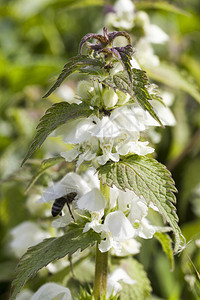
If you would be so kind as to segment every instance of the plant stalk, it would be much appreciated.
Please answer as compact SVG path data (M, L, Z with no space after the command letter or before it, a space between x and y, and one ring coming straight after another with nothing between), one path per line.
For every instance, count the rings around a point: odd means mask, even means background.
M94 299L97 300L106 299L107 277L108 269L108 252L104 252L103 254L100 250L99 251L98 244L96 244L96 253L95 268L95 272L94 291ZM110 190L108 186L104 184L100 183L100 189L105 198L109 201L109 194Z

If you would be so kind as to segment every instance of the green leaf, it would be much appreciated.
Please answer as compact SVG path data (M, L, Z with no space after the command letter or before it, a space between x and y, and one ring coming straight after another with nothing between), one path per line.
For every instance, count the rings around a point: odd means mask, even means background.
M127 189L134 191L138 196L141 195L143 196L148 204L151 202L158 208L165 221L166 221L170 224L175 236L175 252L177 252L181 243L181 239L182 237L180 229L177 223L178 219L173 203L176 203L176 199L173 193L177 191L174 185L174 182L171 176L171 173L167 170L165 166L161 164L154 159L143 156L131 155L123 160L116 163L110 163L100 167L99 169L99 177L102 181L103 184L106 184L111 187L114 185L118 188L124 191Z
M128 274L133 280L136 280L136 283L132 284L133 285L127 284L122 284L123 287L121 292L120 293L120 299L127 300L145 300L150 299L150 294L152 290L149 279L148 278L146 272L145 272L142 264L141 264L136 260L132 258L130 258L125 260L125 259L121 261L121 266Z
M152 99L147 89L147 87L149 84L147 76L145 71L133 68L132 82L133 82L132 88L131 89L130 82L130 81L127 75L123 72L119 72L115 75L113 77L109 77L102 82L104 84L108 86L109 86L115 90L117 89L125 93L128 93L133 99L135 101L145 110L147 110L153 118L157 121L163 126L161 122L155 112L152 106L149 101L149 100L153 100Z
M135 3L136 8L139 10L143 10L148 9L152 10L153 9L157 9L167 11L174 13L180 14L183 15L190 16L190 13L184 10L169 3L164 1L139 1Z
M47 159L43 161L42 161L41 165L38 169L35 175L34 175L26 188L25 193L27 193L33 185L43 172L56 164L66 160L63 157L59 156L60 157L51 158Z
M70 104L66 102L59 102L61 103L56 103L51 106L46 112L44 116L41 118L40 122L37 127L37 132L29 149L22 163L22 165L24 164L26 160L30 157L37 148L41 146L49 134L59 126L64 124L65 123L70 120L75 119L82 117L87 117L93 113L94 113L94 110L91 110L89 106L87 104L83 103L79 104L79 105L74 103Z
M164 233L156 232L154 235L155 238L159 241L161 245L163 250L167 256L170 262L171 266L171 271L173 271L174 267L174 259L172 245L172 241L168 234Z
M34 246L29 248L25 254L21 258L16 271L17 274L15 279L12 284L12 294L10 300L14 300L27 280L32 276L33 276L42 268L46 266L51 262L55 260L59 259L67 255L71 255L79 249L82 251L86 248L92 245L100 239L98 234L93 231L89 231L85 233L82 232L82 228L77 226L79 225L73 224L68 232L62 236L57 238L52 238L46 239L42 242Z
M98 67L103 67L104 65L105 64L98 59L93 59L89 57L86 55L79 55L75 57L72 57L65 65L61 73L58 77L55 83L50 89L43 97L44 98L48 97L55 89L59 87L64 80L71 74L80 69L81 69L83 73L87 73L87 68L90 67L90 68L93 67L93 68Z
M182 71L173 66L166 63L161 63L160 65L155 68L154 67L146 66L145 67L149 76L152 78L169 86L176 89L181 90L188 93L193 97L200 103L200 93L198 88L196 84L193 82L188 73Z

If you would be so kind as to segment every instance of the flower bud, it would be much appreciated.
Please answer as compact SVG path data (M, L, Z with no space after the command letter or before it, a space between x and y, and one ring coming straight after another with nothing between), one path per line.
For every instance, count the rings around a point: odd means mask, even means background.
M104 92L103 101L105 106L109 108L110 107L114 107L116 104L118 100L118 96L117 95L114 91L113 89L108 89Z
M81 81L78 83L77 90L78 95L82 98L85 99L91 98L90 95L90 93L94 91L94 89L93 84L85 80Z

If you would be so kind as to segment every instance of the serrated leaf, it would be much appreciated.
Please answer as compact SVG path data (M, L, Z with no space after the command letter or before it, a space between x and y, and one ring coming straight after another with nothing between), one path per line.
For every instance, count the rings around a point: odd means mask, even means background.
M37 132L29 149L22 163L22 165L24 164L26 160L30 157L37 148L41 146L49 134L59 126L65 124L67 121L81 117L87 117L93 113L94 113L94 110L91 110L89 106L87 104L83 103L79 104L79 105L74 103L70 104L66 102L59 102L61 103L56 103L51 106L46 112L44 116L41 118L40 122L37 127Z
M146 66L145 67L150 77L171 87L188 93L193 97L200 103L200 92L196 84L191 79L189 74L178 69L174 66L170 65L166 63L161 63L160 65L155 68L154 67Z
M82 251L86 248L92 245L100 239L98 234L93 231L89 231L85 233L82 233L82 229L75 224L73 224L72 228L67 233L60 237L56 238L52 238L46 239L42 242L34 246L29 248L25 254L21 258L16 271L17 274L15 279L12 284L12 294L10 300L14 300L27 280L32 276L33 276L42 268L46 266L51 262L55 260L59 259L67 255L71 255L79 249Z
M128 93L133 99L135 101L145 110L147 110L154 119L162 126L163 126L160 120L156 114L152 106L149 101L149 100L153 100L152 99L147 89L147 85L149 84L147 76L145 71L138 69L134 69L133 67L132 83L133 81L132 87L133 88L131 88L129 79L125 72L119 72L115 75L113 77L109 77L102 82L104 84L114 89L115 90L117 89L125 93Z
M172 241L168 234L159 232L156 232L154 235L155 238L159 241L161 245L163 250L167 256L170 262L171 266L171 271L173 271L174 267L174 258L172 246Z
M104 65L105 64L98 59L93 59L86 55L79 55L75 57L72 57L64 66L62 71L58 77L55 83L50 89L43 97L44 98L48 97L55 89L59 87L64 80L71 74L80 69L84 70L85 72L83 73L87 73L87 67L103 67Z
M25 193L27 193L36 181L44 171L58 163L63 162L61 161L65 161L65 159L63 157L59 156L60 157L51 158L47 159L43 161L42 161L41 165L38 169L35 175L34 175L26 188Z
M112 163L104 165L99 168L99 177L102 181L103 184L106 184L111 187L114 185L118 188L124 191L127 189L134 191L138 196L141 195L143 196L148 204L151 202L158 208L165 221L169 223L174 233L175 237L175 252L177 252L181 243L181 232L179 227L177 223L178 221L178 215L177 217L175 206L172 204L176 202L176 199L173 193L177 191L174 185L174 182L171 176L171 173L167 170L165 166L158 162L154 159L143 156L135 155L131 155L123 160L116 163Z
M152 290L150 282L145 271L144 270L142 263L141 265L137 260L130 258L132 259L128 258L130 259L122 260L120 264L123 269L126 270L127 273L131 278L132 279L137 281L133 285L127 284L122 284L123 287L121 292L120 293L120 299L127 300L145 300L150 299L150 294Z

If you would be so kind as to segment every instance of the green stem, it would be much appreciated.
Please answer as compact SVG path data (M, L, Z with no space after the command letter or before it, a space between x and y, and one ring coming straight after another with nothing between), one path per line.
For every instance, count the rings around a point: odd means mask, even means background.
M96 253L95 268L95 272L94 291L94 299L96 300L105 299L106 297L107 280L108 266L108 252L106 252L102 253L98 248L98 244L96 244ZM109 200L109 193L110 191L108 186L101 183L100 188L101 191L107 200Z

